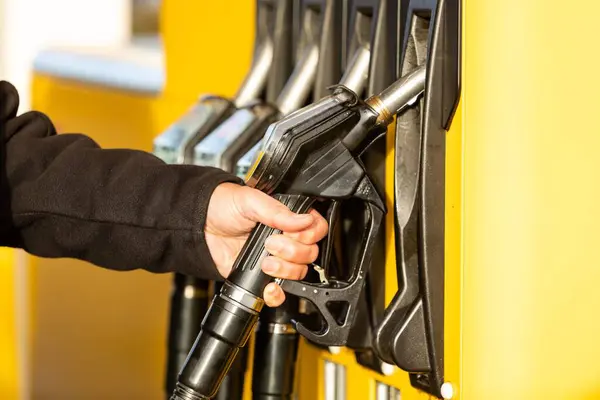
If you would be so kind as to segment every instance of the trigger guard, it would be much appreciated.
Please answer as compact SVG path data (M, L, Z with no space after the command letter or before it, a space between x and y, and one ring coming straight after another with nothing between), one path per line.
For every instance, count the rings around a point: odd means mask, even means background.
M341 288L321 285L315 285L300 281L284 280L280 283L281 288L287 293L310 301L318 310L325 321L325 328L321 331L313 331L307 328L300 322L296 322L296 330L303 336L312 341L321 345L332 346L345 346L347 342L350 330L354 322L354 310L364 283L364 276L361 271L353 281ZM348 306L345 320L340 324L328 308L327 303L332 301L337 302L345 302Z
M311 342L318 343L325 346L335 346L335 344L327 344L327 340L324 340L327 336L329 332L329 326L328 324L323 332L315 332L307 328L300 322L296 322L295 328L297 332Z
M307 328L300 322L296 323L296 331L309 340L321 345L330 346L346 346L356 315L355 309L365 282L366 274L370 265L375 237L385 213L385 205L371 181L365 175L358 186L354 197L365 201L370 216L369 227L366 231L366 240L363 244L362 250L357 260L357 268L352 268L353 274L351 280L347 282L331 280L329 285L307 283L302 281L286 280L279 281L281 288L286 292L309 301L316 307L327 325L320 331L315 332ZM338 321L327 306L328 302L342 302L347 304L344 321Z

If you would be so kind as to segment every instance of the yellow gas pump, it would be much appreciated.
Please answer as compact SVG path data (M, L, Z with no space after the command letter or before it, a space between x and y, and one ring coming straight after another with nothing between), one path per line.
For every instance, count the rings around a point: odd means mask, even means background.
M600 137L595 117L600 106L600 62L593 45L599 29L596 20L600 4L590 0L577 3L576 7L539 1L461 1L461 100L446 134L445 177L443 386L439 391L447 398L468 400L523 399L583 400L600 398L600 325L594 315L600 304L600 260L596 248L600 198L598 183ZM152 139L205 91L232 96L251 60L253 2L193 1L165 0L161 11L166 71L165 88L153 95L141 94L43 75L34 76L33 106L50 114L64 131L84 131L105 145L150 149ZM52 291L64 288L67 277L83 285L81 299L87 282L93 282L102 296L95 309L110 307L118 293L120 307L146 311L139 325L145 332L144 357L126 368L139 368L144 398L161 398L168 279L135 273L119 275L81 266L79 262L31 259L35 323L33 360L49 369L49 359L42 354L49 344L40 338L59 312L72 312L81 317L77 322L85 327L89 322L65 301L49 301ZM299 349L297 385L298 400L376 400L394 398L398 393L378 395L379 383L399 390L402 400L435 398L414 387L408 374L395 367L385 376L358 364L354 352L344 348L327 352L302 341ZM9 344L15 335L9 323L0 338L2 398L16 398L16 354ZM394 216L389 212L386 222L385 298L389 305L397 288ZM395 126L388 128L385 162L385 186L388 209L394 206ZM91 388L107 398L118 399L119 377L108 373L108 379L96 386L85 380L69 394L80 398ZM93 325L99 330L94 338L100 352L106 352L144 336L120 332L111 345L106 339L107 327ZM2 310L11 310L13 270L4 268L0 275ZM329 360L342 367L343 394L328 392ZM51 336L54 346L89 346L89 336ZM1 250L2 264L14 264L13 251ZM98 369L115 369L114 359L98 362ZM66 375L77 372L54 362L52 368ZM14 319L14 311L7 311L7 320ZM100 314L105 321L115 315ZM140 301L150 290L153 295ZM137 289L128 292L134 281ZM398 1L400 7L410 2Z
M600 163L596 154L600 141L595 115L600 105L598 94L600 58L594 42L599 30L595 17L600 10L599 2L585 1L575 7L538 1L510 1L465 2L463 42L464 47L462 176L463 198L462 224L461 347L462 399L572 399L583 400L600 398L599 324L596 314L599 304L600 260L596 248L600 193L596 178Z

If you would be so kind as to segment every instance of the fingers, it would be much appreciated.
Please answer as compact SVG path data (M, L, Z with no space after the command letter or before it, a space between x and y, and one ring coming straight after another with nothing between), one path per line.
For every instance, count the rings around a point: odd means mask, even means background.
M326 220L315 211L311 210L310 214L313 218L313 222L305 229L298 232L272 235L265 241L265 248L271 255L264 259L261 266L262 270L267 274L276 278L296 280L300 280L304 279L308 272L307 264L314 262L318 255L318 246L315 244L327 235L328 227ZM271 307L276 307L282 304L285 299L285 295L282 289L275 283L271 283L265 288L264 295L265 303Z
M325 218L319 214L316 210L312 209L310 212L313 218L313 223L307 228L298 232L285 232L285 235L293 239L305 244L310 245L317 243L325 237L328 233L328 224Z
M307 245L291 238L280 234L276 234L269 237L265 242L265 249L272 255L293 263L302 264L312 263L316 260L319 250L317 244Z
M277 307L281 305L285 300L285 295L283 291L280 286L275 283L269 283L266 287L263 293L263 297L267 306L272 307Z
M276 278L296 280L304 279L308 271L307 264L313 263L317 259L319 250L316 244L328 234L328 225L326 219L313 209L307 214L296 214L280 202L268 195L255 189L245 187L239 191L240 196L236 202L240 213L246 219L269 226L284 233L269 236L265 243L265 248L271 255L263 260L261 267L265 273ZM282 304L286 298L282 289L276 283L272 282L264 290L263 297L267 306L276 307Z
M251 220L285 232L299 232L308 228L313 224L314 218L312 214L297 214L293 212L287 207L272 197L258 190L247 187L243 187L243 193L240 197L240 212L246 218Z
M263 271L267 274L276 278L295 280L303 280L308 271L307 265L290 262L273 256L269 256L264 259L261 266Z

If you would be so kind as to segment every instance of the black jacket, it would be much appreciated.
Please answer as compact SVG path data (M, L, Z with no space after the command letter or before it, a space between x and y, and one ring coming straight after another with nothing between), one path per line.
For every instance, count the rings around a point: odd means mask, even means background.
M153 272L180 272L208 279L220 277L205 244L204 228L209 199L215 187L222 182L240 182L236 177L214 168L168 165L153 155L137 150L102 149L90 138L80 134L57 134L50 118L39 112L29 112L17 117L18 95L14 87L6 82L0 81L0 134L2 138L0 152L0 246L19 248L41 257L67 257L85 260L102 267L117 270L144 269Z

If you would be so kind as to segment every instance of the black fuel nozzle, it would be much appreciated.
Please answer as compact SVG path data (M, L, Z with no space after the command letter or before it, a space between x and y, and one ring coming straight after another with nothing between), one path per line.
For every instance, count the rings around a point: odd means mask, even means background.
M244 394L244 386L248 360L248 348L243 346L240 350L234 360L217 393L214 398L216 400L229 400L242 399ZM224 283L220 281L218 282L214 282L213 289L213 293L219 293ZM201 324L198 324L197 329L199 330Z
M280 307L274 308L266 307L261 313L254 341L255 357L260 357L255 359L252 384L252 399L257 400L291 400L294 392L294 379L296 371L296 360L298 349L298 334L292 321L296 318L298 307L298 298L294 296L287 296L286 301Z
M180 368L183 365L199 331L201 319L208 309L208 282L203 280L181 274L177 274L174 280L174 284L171 297L171 311L169 325L168 341L166 385L167 390L174 390Z
M326 322L320 331L312 331L300 322L296 323L296 330L311 341L325 345L340 346L345 344L353 321L354 309L359 298L370 261L371 246L385 212L384 201L371 182L358 158L359 152L383 133L395 114L423 92L425 79L425 69L420 69L403 78L378 95L361 102L356 94L343 86L333 87L333 93L314 104L306 107L271 125L266 134L263 149L248 179L248 184L273 196L296 213L306 213L317 199L345 200L350 198L365 202L367 216L359 256L347 281L329 280L327 284L314 284L298 281L276 280L288 294L306 299L314 304ZM259 224L253 231L235 262L231 274L214 300L203 322L201 331L181 373L172 400L189 400L213 397L241 347L245 345L257 321L264 304L263 289L275 279L261 272L261 262L268 254L264 247L265 240L278 230ZM342 307L331 307L339 303Z

